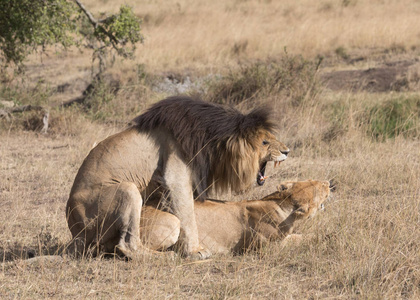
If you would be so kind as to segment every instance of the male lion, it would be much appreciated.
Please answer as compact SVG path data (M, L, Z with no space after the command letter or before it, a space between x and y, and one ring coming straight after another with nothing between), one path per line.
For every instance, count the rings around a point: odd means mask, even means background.
M312 217L318 210L323 208L323 202L330 196L330 182L308 180L296 182L285 182L280 184L277 191L259 200L246 200L238 202L229 202L209 200L195 202L195 212L198 228L200 244L208 249L213 253L224 253L231 252L238 253L262 246L266 242L270 240L285 240L299 236L292 234L295 221ZM154 203L150 202L142 209L141 228L141 237L145 245L155 250L161 250L171 247L177 242L180 229L180 223L178 218L168 212L157 209Z
M97 249L109 253L116 251L119 255L130 257L141 251L148 252L141 244L139 234L140 217L143 203L148 197L146 190L153 177L163 178L163 183L169 191L171 209L180 222L181 255L204 259L211 254L199 244L194 209L193 193L204 199L208 190L224 191L230 188L236 192L249 186L256 177L259 184L263 184L266 161L280 162L286 159L289 149L273 136L274 125L270 119L269 110L265 108L256 109L245 115L234 109L185 97L172 97L161 101L150 107L146 112L134 119L131 127L106 139L93 148L85 159L76 176L66 208L66 217L78 253L84 253L89 249Z

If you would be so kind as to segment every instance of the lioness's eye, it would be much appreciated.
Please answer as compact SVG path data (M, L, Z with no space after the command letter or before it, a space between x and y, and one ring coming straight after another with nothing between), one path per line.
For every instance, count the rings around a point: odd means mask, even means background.
M262 144L264 145L268 145L270 143L266 140L263 140Z

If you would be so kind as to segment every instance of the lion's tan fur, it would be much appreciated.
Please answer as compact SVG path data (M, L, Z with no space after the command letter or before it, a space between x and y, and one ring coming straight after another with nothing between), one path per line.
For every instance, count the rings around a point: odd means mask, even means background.
M193 193L196 188L202 196L214 184L222 187L245 188L255 179L259 164L270 160L279 161L286 159L288 148L275 139L267 113L263 110L256 110L246 115L234 110L192 99L179 97L167 99L157 103L136 119L131 127L104 140L91 150L79 170L72 187L66 209L68 225L72 234L77 253L85 253L92 250L96 251L115 252L130 257L139 251L146 252L139 239L140 216L144 202L151 194L150 184L154 179L161 180L163 185L169 190L170 204L173 213L178 217L180 224L181 253L185 255L198 255L201 259L211 254L199 244L194 208ZM224 171L215 170L214 166L221 161L225 164ZM225 129L211 121L215 118L222 121Z
M295 236L291 235L296 221L314 216L317 211L328 197L330 192L328 181L320 181L309 180L297 182L285 182L279 185L277 191L259 200L232 202L215 201L207 200L203 202L195 201L195 211L199 234L200 243L215 253L240 252L258 247L271 240L283 240ZM148 246L155 250L164 249L172 246L177 239L179 231L178 219L170 213L161 211L152 205L147 205L143 211L141 225L141 237Z

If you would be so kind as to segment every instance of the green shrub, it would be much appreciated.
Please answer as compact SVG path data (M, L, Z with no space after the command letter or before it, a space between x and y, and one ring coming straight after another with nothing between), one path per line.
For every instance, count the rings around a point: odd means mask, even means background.
M24 83L18 85L8 84L2 85L0 88L0 99L3 100L12 101L16 106L23 105L45 105L52 94L53 90L46 84L40 79L35 86L29 86L28 84Z
M76 43L74 36L77 30L77 25L75 22L76 9L72 2L64 0L54 0L34 1L24 0L16 1L4 0L0 2L0 49L1 65L7 65L13 63L21 67L27 55L40 47L44 48L49 45L58 44L66 48Z
M18 71L23 71L26 56L34 52L43 53L49 46L55 45L67 50L70 46L86 47L94 50L93 60L99 59L100 74L105 68L105 59L108 54L116 54L125 58L133 58L136 44L144 42L141 32L141 21L134 13L131 7L124 5L120 7L119 13L108 16L102 14L103 19L96 19L80 1L54 0L33 1L27 0L14 1L10 0L1 0L0 5L0 67L13 67Z
M335 49L335 51L336 55L341 58L347 60L345 59L349 59L350 56L349 55L344 47L341 46Z
M84 96L85 98L82 104L88 116L95 120L101 120L103 121L114 114L112 111L109 111L109 105L115 98L117 92L119 88L119 82L110 80L99 80L97 79L92 82L84 92Z
M368 132L377 140L384 140L388 138L392 138L402 134L404 137L418 137L419 133L420 105L420 96L416 96L412 97L399 97L374 106L364 115L368 125Z
M330 103L323 105L322 110L329 124L329 128L325 133L323 137L325 141L330 141L352 130L360 131L361 133L365 133L375 141L381 141L398 136L402 136L406 138L418 138L420 131L420 96L416 95L392 95L386 99L383 99L384 95L379 95L370 94L352 95L337 99Z

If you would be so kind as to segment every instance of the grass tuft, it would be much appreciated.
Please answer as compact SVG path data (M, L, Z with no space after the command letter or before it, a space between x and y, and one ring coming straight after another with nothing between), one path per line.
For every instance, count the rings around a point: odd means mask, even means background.
M410 97L398 96L385 102L386 103L377 104L370 109L365 116L366 121L369 125L368 131L375 139L383 141L388 138L393 138L399 135L402 135L406 137L418 137L420 132L420 97L417 95Z
M300 56L291 56L286 54L280 61L259 62L244 64L238 68L230 70L227 75L217 78L210 82L205 98L212 102L230 104L237 104L242 102L275 95L291 99L297 104L302 102L309 94L314 93L314 87L316 83L315 76L321 60L317 62L307 60Z

